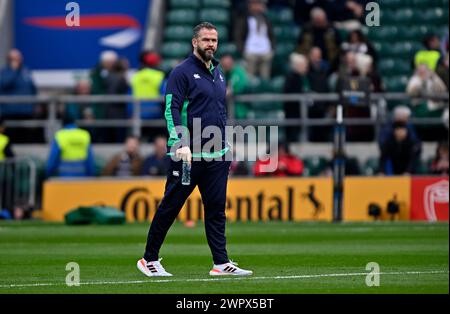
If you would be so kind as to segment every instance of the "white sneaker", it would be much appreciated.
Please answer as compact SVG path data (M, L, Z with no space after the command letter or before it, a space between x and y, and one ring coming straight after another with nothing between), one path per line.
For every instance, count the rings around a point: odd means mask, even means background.
M162 259L161 257L158 261L154 261L148 262L143 258L137 261L137 268L145 275L149 277L158 276L173 276L173 275L167 272L161 264L160 262Z
M212 270L209 273L209 275L214 276L232 275L237 276L248 276L253 274L253 272L249 270L245 270L238 267L237 266L238 264L234 262L230 261L230 262L223 264L218 265L214 265Z

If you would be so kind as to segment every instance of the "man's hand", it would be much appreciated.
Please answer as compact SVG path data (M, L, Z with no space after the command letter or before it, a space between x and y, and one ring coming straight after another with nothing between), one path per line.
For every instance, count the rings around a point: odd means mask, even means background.
M189 163L191 163L192 158L192 154L190 149L188 146L184 146L184 147L177 149L175 155L176 153L176 157L182 159L180 160L186 161Z

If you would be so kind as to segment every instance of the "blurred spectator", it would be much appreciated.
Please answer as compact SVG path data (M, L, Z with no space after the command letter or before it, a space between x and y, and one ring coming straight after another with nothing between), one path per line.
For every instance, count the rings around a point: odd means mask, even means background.
M330 91L328 80L330 72L330 65L322 56L322 52L319 47L313 47L309 53L309 72L308 76L311 84L312 91L319 93L329 93ZM330 104L331 103L320 101L314 101L313 105L309 107L309 118L333 118L334 111ZM309 140L315 142L331 141L332 126L311 126L309 134Z
M385 142L381 147L380 168L380 172L381 172L387 175L406 175L415 174L417 169L418 163L420 162L421 144L417 139L415 140L409 132L405 123L401 122L395 122L393 125L393 129L387 140Z
M166 176L169 169L170 163L170 158L167 154L167 139L162 136L157 136L154 141L154 153L146 158L143 163L141 171L141 175L150 176Z
M394 123L400 122L405 124L407 129L408 129L408 133L414 141L420 141L416 133L415 129L413 125L410 121L411 111L407 106L398 106L394 108L392 120L388 125L381 130L380 135L378 141L380 148L384 145L393 131L393 127Z
M449 54L448 49L444 56L438 64L436 70L437 75L439 76L446 86L448 90L449 88Z
M377 61L377 56L376 51L373 47L368 40L360 30L355 30L350 32L346 41L342 43L341 48L342 52L345 53L350 51L356 53L366 54L371 56L374 63Z
M319 47L323 53L324 57L330 64L334 64L338 58L339 48L341 43L341 39L339 34L333 26L329 24L326 13L323 9L317 7L311 10L311 22L306 24L298 39L298 43L297 52L301 53L305 55L315 46Z
M14 154L12 148L11 142L9 138L5 133L6 129L3 118L0 117L0 162L5 159L14 157Z
M364 19L365 7L369 0L340 0L336 1L327 1L326 3L327 7L326 10L330 18L334 23L337 28L342 29L349 31L353 31L361 28L361 23Z
M0 72L0 96L17 96L36 95L37 91L32 78L31 73L26 67L23 62L23 57L21 52L15 48L8 52L7 65ZM37 118L37 107L31 103L16 104L0 104L0 115L4 118L10 120L25 120ZM13 142L37 142L36 134L33 129L14 129L11 135Z
M321 49L318 47L313 47L310 51L308 56L309 58L309 76L311 81L312 89L319 93L325 93L329 92L329 85L323 82L327 82L330 69L330 65L327 61L323 59L323 55Z
M36 95L36 89L30 71L23 65L23 57L20 51L16 49L12 49L8 54L7 66L0 71L0 95L4 95L8 96L13 95ZM29 119L33 117L34 112L34 108L33 104L5 104L1 106L1 114L4 118L13 119Z
M155 51L143 51L140 56L140 61L141 67L139 71L135 73L131 80L132 93L135 98L140 99L158 98L165 94L165 85L166 87L165 73L159 69L161 62L161 57ZM159 101L141 101L141 119L158 119L162 118L165 107L163 102ZM151 138L163 131L158 128L152 128L144 127L142 130L142 136ZM128 117L132 117L133 109L133 104L128 104Z
M244 57L247 66L247 70L250 75L258 76L265 79L270 79L271 75L271 68L275 45L272 25L265 13L267 8L264 0L248 0L248 13L244 16L239 16L235 24L234 35L237 47Z
M13 153L11 142L9 138L5 133L6 128L4 124L4 120L0 116L0 219L11 219L11 212L13 208L12 200L6 196L12 193L9 191L14 184L14 176L7 176L6 166L1 163L8 158L14 157L14 151Z
M309 66L307 59L303 54L293 53L290 56L290 62L291 70L285 80L284 93L288 94L301 93L307 93L311 91L311 84L308 76ZM285 117L290 119L297 118L301 118L300 105L298 101L290 101L284 103L284 109ZM298 141L299 138L300 128L295 126L288 126L286 129L286 141L289 143Z
M340 93L345 87L346 82L350 79L361 79L368 78L370 81L370 91L375 92L380 92L383 90L380 76L374 71L372 59L369 55L362 54L360 53L356 54L350 51L345 54L337 76L336 92ZM374 130L373 126L349 126L346 128L347 132L347 141L370 141L374 139ZM347 106L345 115L349 118L370 118L371 116L370 106Z
M230 176L247 176L250 174L250 170L245 160L237 160L237 151L235 146L233 146L233 159L230 166Z
M116 52L108 50L109 51L103 51L100 56L100 61L98 65L91 71L90 76L92 84L92 94L96 95L97 94L106 94L109 88L108 87L107 79L109 75L112 71L118 61L118 56Z
M441 57L441 45L440 40L438 36L434 34L425 37L423 41L423 46L424 44L425 49L418 51L415 55L414 60L414 64L416 68L421 64L425 64L430 70L435 71L439 61Z
M102 172L102 176L114 176L121 177L136 176L140 175L140 171L142 163L142 158L139 152L139 139L134 136L128 136L125 142L125 146L124 151L113 156L112 158L106 165Z
M443 142L439 142L436 151L436 155L433 160L430 167L430 171L432 174L441 175L449 175L449 145L447 141L441 141Z
M164 72L158 69L161 62L161 57L156 53L152 51L144 51L140 57L140 62L141 66L140 70L136 72L132 78L131 83L133 95L134 97L139 99L150 98L157 98L164 94L165 90L165 76ZM161 102L149 101L145 101L141 103L141 119L153 119L162 118L162 106Z
M249 169L245 161L240 161L234 160L231 162L230 171L230 176L248 176L250 173Z
M114 66L106 79L106 85L107 87L106 94L113 95L127 95L129 92L129 86L127 80L127 73L129 65L127 59L119 59ZM106 104L106 119L127 119L127 103L115 103ZM127 134L127 128L118 127L106 128L105 141L111 143L124 142Z
M435 72L429 69L427 65L423 64L419 64L414 74L410 79L408 83L406 92L412 97L417 97L442 93L447 93L448 90L444 83ZM449 104L445 101L430 100L424 101L415 101L411 103L415 106L415 111L417 115L422 117L439 116L442 114L442 110Z
M128 68L128 61L125 59L119 59L117 53L110 50L102 52L100 56L100 63L91 71L90 76L92 84L91 89L92 94L97 95L124 95L128 94L129 88L126 77L126 75ZM127 115L125 103L111 103L109 104L99 104L95 113L97 119L126 119ZM114 127L115 128L107 128L101 132L101 140L105 142L124 142L126 135L126 129Z
M74 177L95 176L95 164L90 135L87 131L77 127L73 119L69 116L63 118L63 129L56 132L55 137L51 144L49 156L46 167L46 173L47 177L53 176L68 177Z
M274 177L297 176L301 176L303 172L304 168L304 164L300 159L293 155L289 153L289 149L286 144L280 143L278 147L277 155L270 156L268 160L257 160L253 168L253 172L255 176L269 176ZM275 158L278 157L277 169L273 172L265 172L263 168L271 163L271 159Z
M247 73L244 68L237 64L235 62L231 54L223 54L220 59L220 63L227 82L227 96L237 95L245 92L248 86L249 79ZM234 104L235 118L239 119L243 119L247 118L248 109L248 103L236 102Z

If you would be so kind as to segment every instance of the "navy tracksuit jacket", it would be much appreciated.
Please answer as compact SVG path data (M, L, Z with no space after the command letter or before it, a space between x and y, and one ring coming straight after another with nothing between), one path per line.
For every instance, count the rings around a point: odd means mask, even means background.
M226 84L224 76L219 70L217 61L213 59L211 68L207 69L205 64L192 54L171 72L168 80L165 98L166 102L165 116L169 133L168 150L174 152L171 148L180 147L188 144L186 139L177 127L182 125L188 128L190 133L189 142L194 158L191 169L191 185L181 185L182 162L171 161L167 177L164 197L154 217L149 231L144 259L148 261L154 261L158 259L159 250L170 227L174 221L186 200L197 185L203 201L206 236L215 264L221 264L229 262L226 249L225 226L226 221L225 210L227 180L231 162L222 160L194 159L198 157L211 158L223 157L230 151L225 139L226 111ZM213 136L202 139L201 136L192 134L194 118L201 118L201 129L211 125L219 127L222 132L221 138L215 138L216 142L213 149L206 151L197 151L195 148L211 140Z

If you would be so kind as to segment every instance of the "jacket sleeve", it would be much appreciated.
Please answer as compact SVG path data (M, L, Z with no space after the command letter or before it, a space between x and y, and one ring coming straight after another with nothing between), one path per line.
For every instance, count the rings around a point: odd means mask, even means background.
M175 142L182 141L182 146L188 146L189 139L179 136L180 132L178 128L182 126L181 111L188 92L188 81L181 69L177 66L172 72L169 77L167 84L165 96L165 119L166 119L169 136L168 146L172 146Z
M92 145L89 145L87 159L86 158L86 163L87 175L90 176L95 176L95 162L94 155L92 147Z
M60 159L60 149L55 139L54 139L51 144L50 152L46 167L46 177L50 177L56 174L57 169L59 165Z

